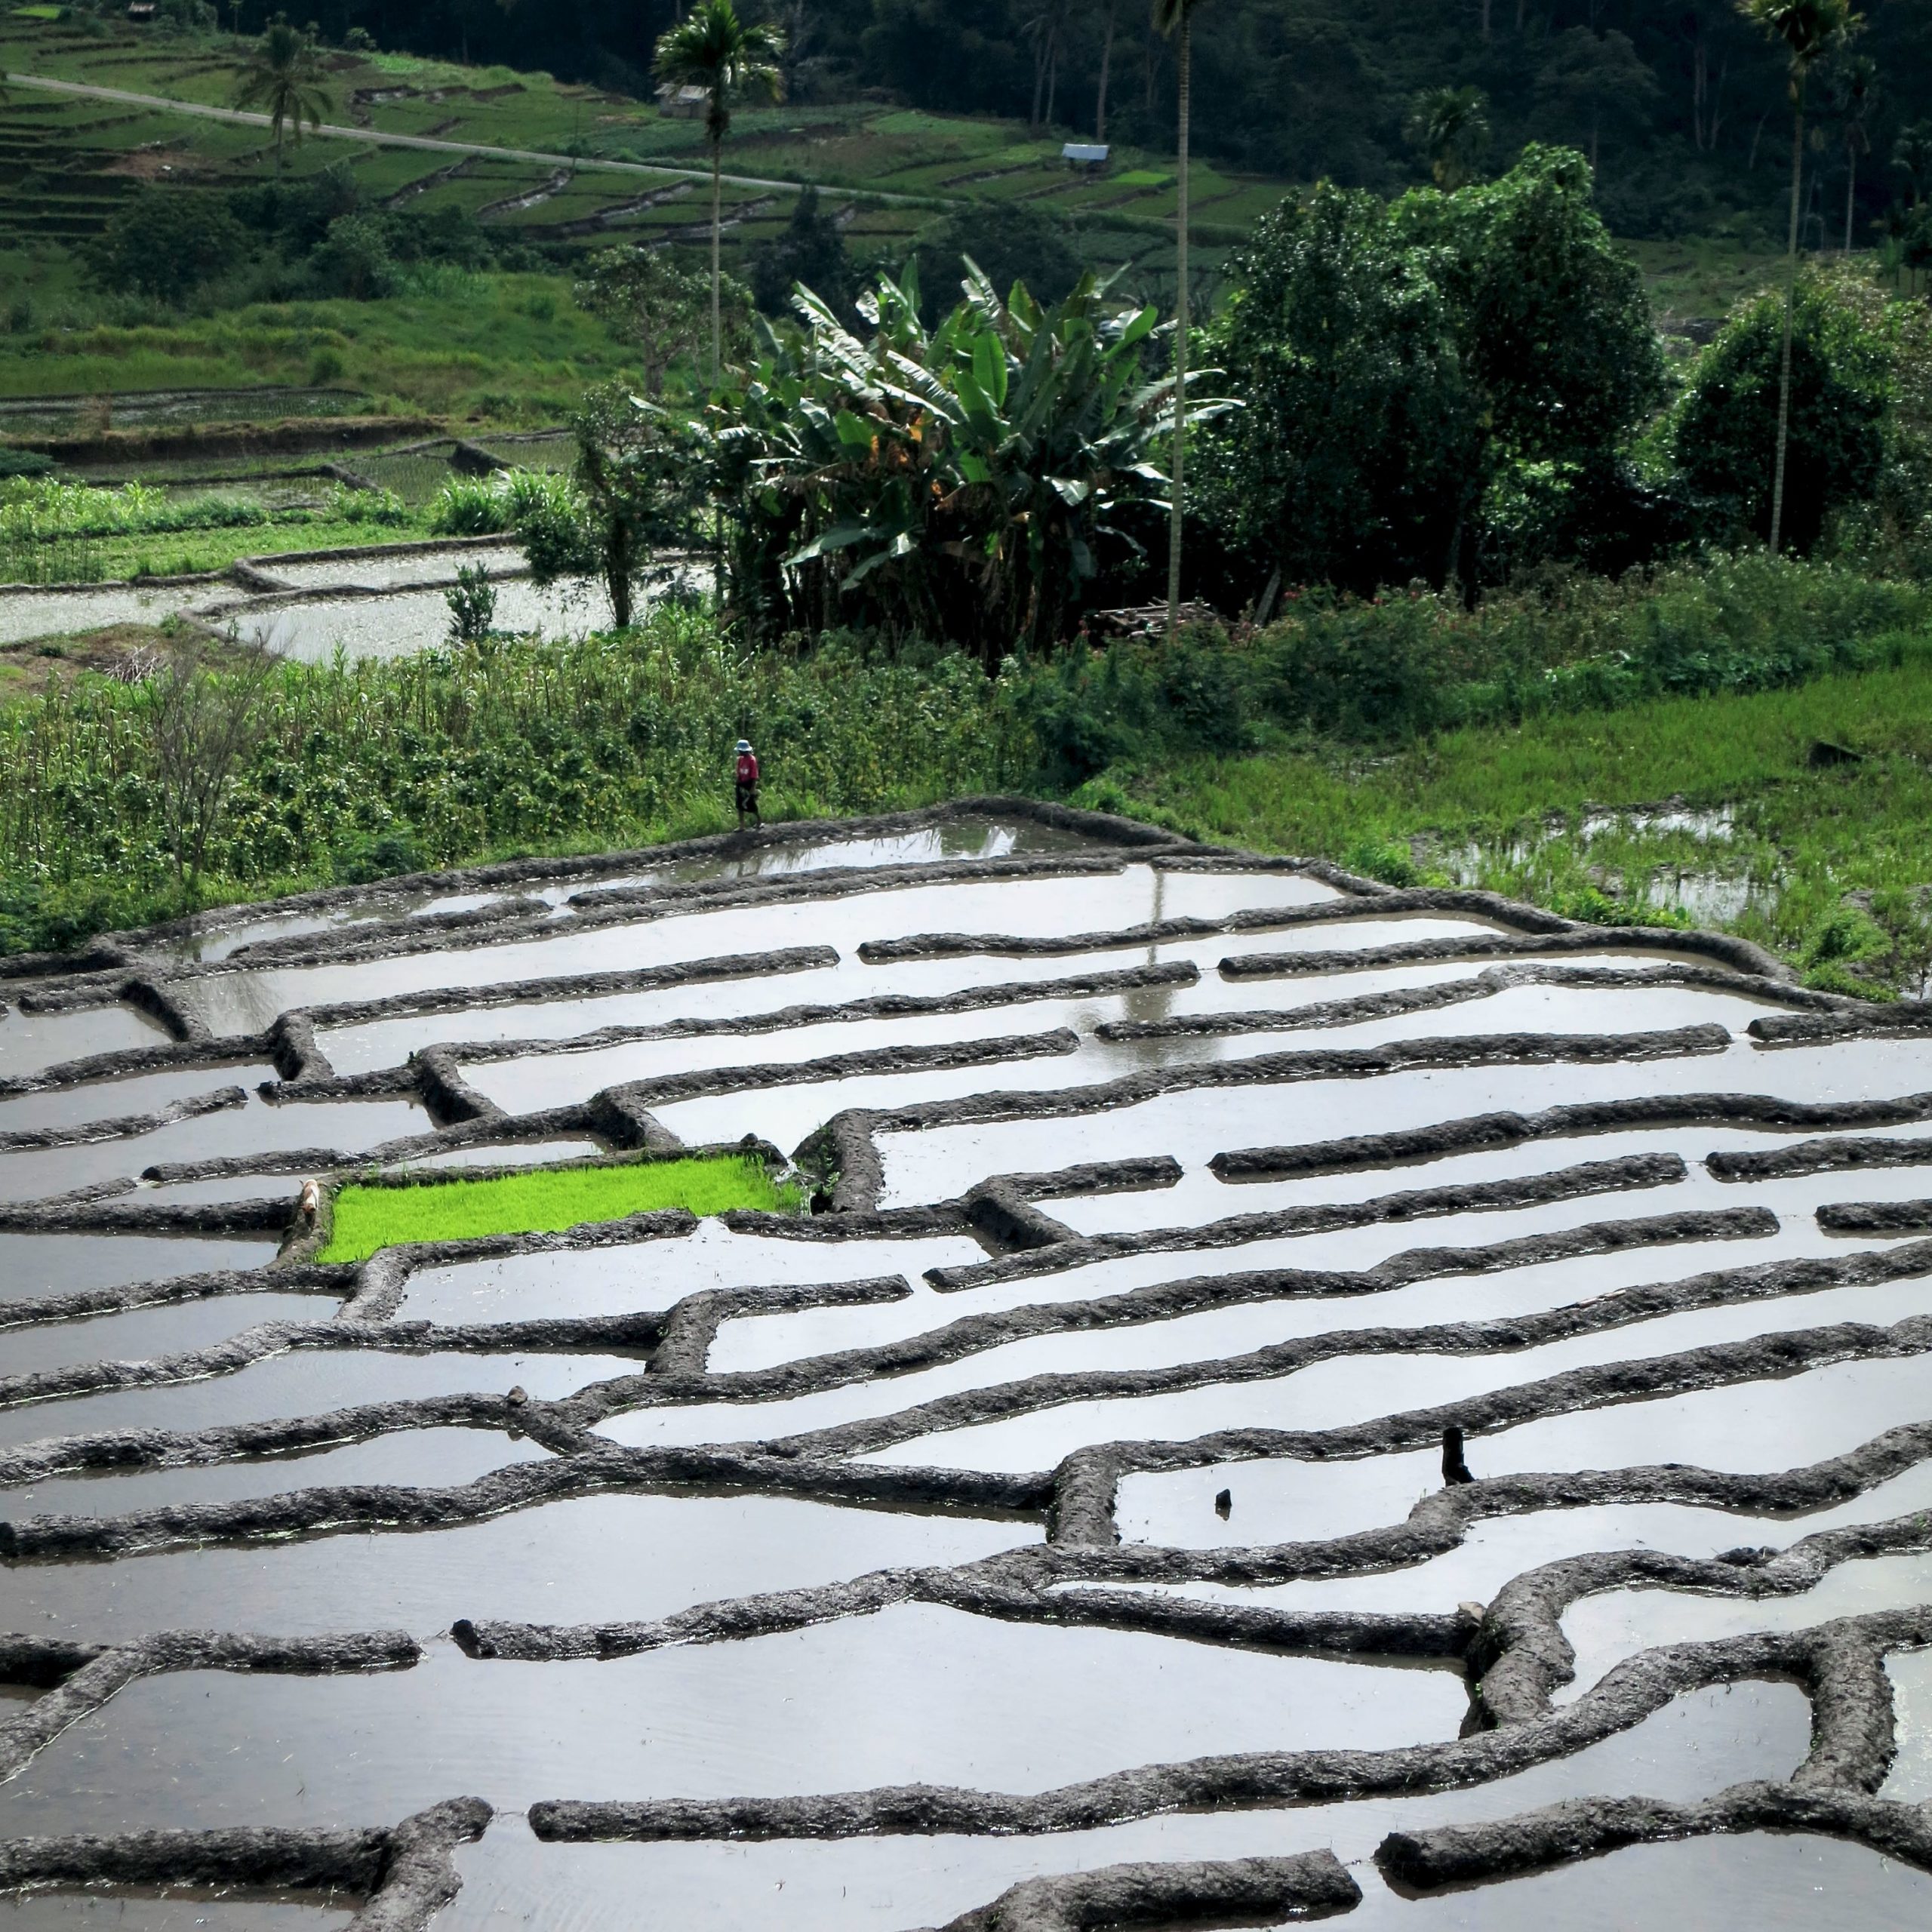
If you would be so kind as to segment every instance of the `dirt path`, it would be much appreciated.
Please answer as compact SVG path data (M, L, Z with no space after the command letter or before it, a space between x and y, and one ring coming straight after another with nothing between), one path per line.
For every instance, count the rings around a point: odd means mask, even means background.
M657 179L709 181L709 170L600 158L578 158L546 151L521 149L325 123L307 131L323 138L469 156L499 158L543 166ZM8 84L54 93L123 103L236 125L269 128L267 115L107 87L9 72L2 76ZM808 183L727 173L721 178L731 186L795 192ZM924 206L935 198L867 189L880 201Z

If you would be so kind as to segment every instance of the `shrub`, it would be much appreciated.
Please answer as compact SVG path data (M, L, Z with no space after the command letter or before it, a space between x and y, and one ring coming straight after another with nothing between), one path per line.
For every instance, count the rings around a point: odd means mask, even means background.
M456 583L445 590L445 595L450 614L448 635L454 643L478 645L488 638L494 624L497 593L486 571L481 566L465 566L458 568Z
M110 219L85 256L90 272L103 287L115 292L146 295L176 304L198 288L226 274L242 259L248 248L248 235L223 197L198 191L149 189L123 205Z
M557 473L518 469L496 472L486 477L454 477L438 493L429 510L430 528L435 534L455 536L525 533L539 524L575 512L576 492L569 478Z
M728 565L734 604L762 635L773 636L840 620L897 636L946 638L995 665L1012 648L1046 647L1069 633L1103 568L1132 548L1128 520L1165 509L1158 459L1172 398L1145 378L1142 357L1158 324L1155 309L1119 309L1090 275L1057 307L1044 309L1020 285L1004 299L982 277L936 328L925 328L910 291L883 277L867 299L868 331L854 336L820 303L801 303L804 328L774 328L761 361L719 389L704 420L714 489L736 519Z

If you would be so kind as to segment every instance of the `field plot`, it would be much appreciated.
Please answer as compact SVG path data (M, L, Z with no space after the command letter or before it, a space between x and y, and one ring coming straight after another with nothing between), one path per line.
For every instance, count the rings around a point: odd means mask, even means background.
M1743 941L1674 930L1589 928L1477 891L1392 891L1322 866L1214 851L1119 820L1000 799L588 860L528 861L210 915L1 981L0 1895L23 1929L104 1909L128 1928L207 1924L796 1932L1204 1923L1268 1926L1321 1913L1412 1932L1619 1924L1667 1908L1699 1926L1908 1927L1932 1909L1932 1011L1810 992ZM518 1167L679 1151L789 1167L769 1206L705 1216L663 1208L546 1232L411 1240L329 1263L303 1182Z

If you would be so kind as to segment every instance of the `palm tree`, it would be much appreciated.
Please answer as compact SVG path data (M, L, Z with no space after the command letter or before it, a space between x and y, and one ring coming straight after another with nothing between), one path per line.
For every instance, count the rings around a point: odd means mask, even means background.
M1417 96L1404 126L1408 139L1428 162L1435 186L1451 192L1473 180L1492 139L1484 94L1475 87L1443 87Z
M1115 32L1118 0L1106 0L1106 26L1097 89L1094 140L1098 144L1106 143L1107 103Z
M1860 55L1848 59L1831 76L1831 101L1846 157L1847 171L1844 254L1850 257L1854 247L1856 193L1859 156L1872 152L1869 125L1880 101L1876 65L1869 57Z
M1922 205L1932 188L1932 121L1923 121L1905 128L1897 137L1891 155L1892 167L1907 175L1909 205L1915 209Z
M319 128L324 113L334 107L334 99L325 82L321 54L312 38L291 26L284 14L277 14L252 50L240 75L233 104L240 108L260 107L267 110L274 137L278 175L283 168L285 128L292 128L294 140L299 146L305 118L312 128Z
M1847 0L1737 0L1740 14L1785 46L1789 60L1789 91L1795 112L1787 266L1787 281L1769 545L1774 555L1780 549L1789 434L1793 331L1802 181L1805 86L1810 69L1820 60L1843 45L1863 21Z
M775 26L742 22L731 0L699 0L688 17L663 35L656 46L655 71L660 81L673 88L696 87L707 94L706 135L712 155L712 194L711 243L712 381L715 384L721 367L721 146L731 126L732 104L742 98L777 101L782 95L783 34Z
M1170 546L1168 595L1168 635L1171 641L1178 631L1183 535L1184 397L1187 378L1188 337L1189 325L1189 231L1192 16L1200 0L1153 0L1152 23L1155 31L1168 38L1178 34L1178 198L1177 223L1177 269Z

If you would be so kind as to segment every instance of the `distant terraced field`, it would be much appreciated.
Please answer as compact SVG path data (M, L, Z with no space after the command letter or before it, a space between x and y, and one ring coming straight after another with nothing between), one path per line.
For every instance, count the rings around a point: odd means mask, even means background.
M667 171L701 174L706 165L700 123L660 116L654 106L536 75L386 55L331 54L334 138L306 142L289 162L303 172L348 159L368 200L423 208L458 205L548 248L607 246L611 238L690 242L709 214ZM1097 266L1171 274L1174 184L1171 159L1119 149L1112 168L1097 178L1068 171L1059 156L1063 133L1029 137L1012 124L860 105L746 110L737 115L727 158L728 244L732 260L783 226L798 183L814 183L829 191L857 251L894 260L934 212L959 201L1035 201L1077 217L1082 247ZM266 163L266 137L260 129L130 103L41 94L23 86L0 103L0 249L37 240L82 241L143 180L190 180L215 185L258 176ZM118 90L205 109L226 109L233 97L239 42L166 41L125 26L104 38L16 13L0 20L0 63L13 75ZM1196 165L1192 212L1205 266L1279 198L1285 185ZM380 145L385 136L515 152L466 155ZM638 169L649 170L660 192L640 183Z

